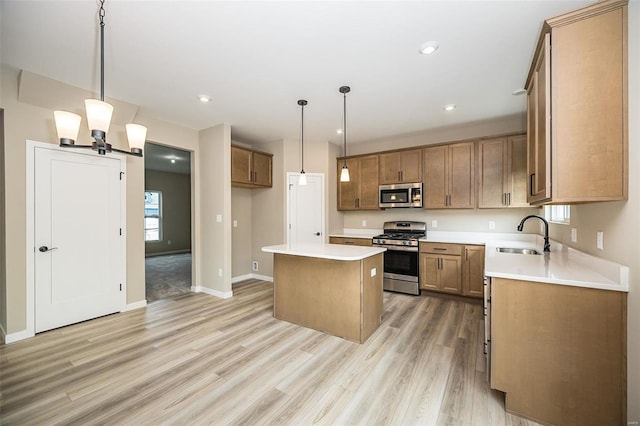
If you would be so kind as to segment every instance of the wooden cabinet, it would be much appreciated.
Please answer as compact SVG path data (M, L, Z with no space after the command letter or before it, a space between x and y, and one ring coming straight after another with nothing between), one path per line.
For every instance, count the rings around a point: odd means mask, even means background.
M420 268L419 277L421 289L437 291L458 294L462 294L462 246L455 244L420 243Z
M475 208L475 142L464 142L453 144L424 148L423 152L424 160L424 188L423 192L424 208L438 209L455 208Z
M331 236L329 240L329 244L342 244L347 245L368 246L372 246L372 238L361 238L339 237L335 237Z
M626 416L626 341L627 293L621 292L526 281L513 280L491 277L491 329L489 343L491 387L506 393L505 410L545 424L564 425L622 425L627 423Z
M478 153L477 166L478 172L478 208L506 208L529 207L527 199L527 140L526 135L513 136L482 140L478 142Z
M337 202L337 210L379 210L378 193L378 155L368 155L370 156L356 157L347 159L347 167L349 168L350 182L340 182L338 177ZM337 159L337 176L339 177L342 168L344 164L344 159Z
M250 188L272 187L272 155L235 146L231 146L231 178L232 186Z
M412 149L395 152L382 154L379 155L379 184L407 183L422 182L422 166L421 151L418 149Z
M484 246L476 245L465 245L464 250L464 256L462 264L462 294L466 296L478 298L483 298L484 294L484 265L485 251Z
M628 187L627 26L627 2L607 0L545 21L526 82L527 98L528 201L533 204L564 204L627 199Z

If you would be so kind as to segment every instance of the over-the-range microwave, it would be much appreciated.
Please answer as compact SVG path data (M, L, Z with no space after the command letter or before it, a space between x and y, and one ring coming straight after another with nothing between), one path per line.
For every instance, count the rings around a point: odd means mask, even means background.
M421 182L417 183L408 183L385 185L379 185L379 208L397 208L416 207L420 208L423 206L422 193L423 184Z

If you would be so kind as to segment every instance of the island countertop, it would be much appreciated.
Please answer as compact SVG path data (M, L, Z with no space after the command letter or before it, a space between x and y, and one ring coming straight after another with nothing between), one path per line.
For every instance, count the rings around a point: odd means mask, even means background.
M352 261L364 259L386 251L386 248L332 244L297 244L295 245L284 244L280 245L268 246L262 248L263 252L288 255L309 257L345 261Z

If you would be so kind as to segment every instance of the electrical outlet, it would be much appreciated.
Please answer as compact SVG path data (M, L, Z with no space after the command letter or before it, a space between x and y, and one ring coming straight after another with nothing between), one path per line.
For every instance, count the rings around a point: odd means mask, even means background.
M237 227L238 226L238 222L237 220L233 220L233 227Z
M603 231L598 231L597 234L597 242L596 240L597 245L597 249L602 250L604 250L603 243L604 245L603 240L604 240Z
M223 270L224 269L220 268L218 270L218 276L221 277L223 276Z
M167 242L168 245L171 245L172 243L171 239L170 241L169 239Z
M216 222L221 223L222 221L222 214L217 214L216 217Z
M432 220L431 223L431 227L433 228L437 228L438 224L437 225L437 220Z
M488 224L489 229L491 230L495 229L495 221L489 221Z
M571 241L574 243L578 242L577 241L577 229L575 228L571 228Z
M256 260L252 261L252 270L254 271L258 271L259 269L259 265L258 261L254 261Z
M365 227L367 226L367 222L366 220L362 220L361 224L362 222L362 225L360 226Z
M370 272L370 276L373 277L375 277L377 274L377 268L371 268Z

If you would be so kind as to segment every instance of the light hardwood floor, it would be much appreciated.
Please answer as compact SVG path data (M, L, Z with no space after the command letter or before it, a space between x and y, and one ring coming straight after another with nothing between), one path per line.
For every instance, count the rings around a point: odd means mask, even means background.
M234 298L224 300L203 294L189 294L152 303L145 309L113 315L47 332L25 341L0 346L0 424L264 424L287 425L327 424L406 425L536 425L524 419L505 413L502 393L491 391L485 381L481 305L426 295L416 297L385 292L382 326L362 345L272 318L272 284L252 279L234 287Z

